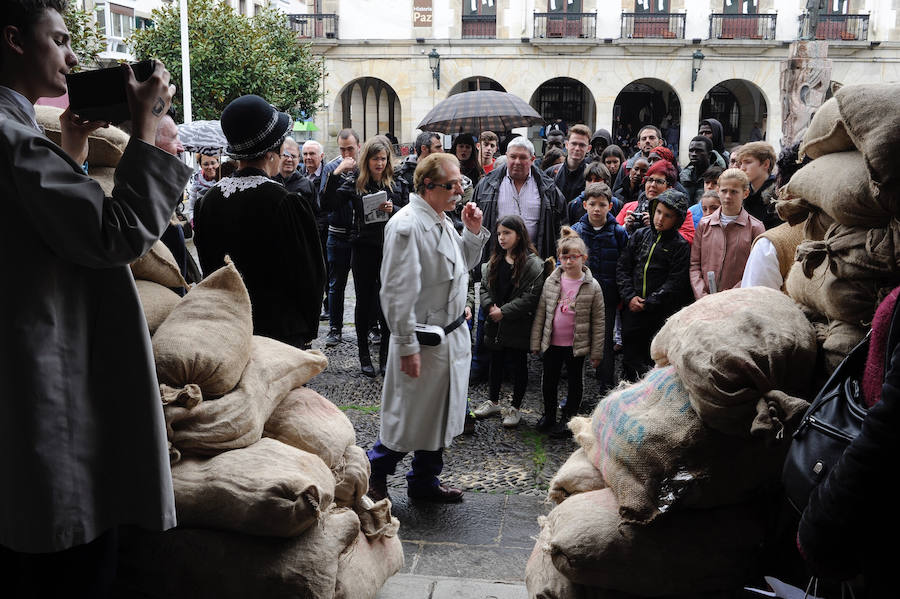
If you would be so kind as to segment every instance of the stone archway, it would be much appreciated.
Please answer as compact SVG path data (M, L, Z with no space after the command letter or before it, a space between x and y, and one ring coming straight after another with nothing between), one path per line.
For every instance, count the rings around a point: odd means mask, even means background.
M485 90L489 90L505 92L507 91L500 83L495 80L488 77L478 76L473 76L461 80L452 87L447 95L448 97L456 94L470 91Z
M401 105L398 95L392 87L381 79L370 77L360 77L346 84L337 96L336 109L336 121L341 123L341 128L352 128L359 133L363 141L378 134L391 133L396 136L401 126Z
M549 123L558 118L562 119L569 126L580 123L587 125L593 132L595 128L596 102L590 90L578 80L566 77L559 77L543 82L532 95L529 103Z
M723 126L726 147L737 145L750 141L753 130L758 127L763 134L766 130L768 117L768 104L764 93L760 87L750 81L742 79L729 79L714 86L708 91L701 102L700 121L709 118L716 118Z
M642 78L631 82L623 87L616 98L613 108L613 127L612 132L614 143L619 144L626 153L635 151L635 142L642 126L653 125L660 129L663 139L667 140L666 144L677 156L680 134L681 110L681 102L673 87L664 81L653 78Z

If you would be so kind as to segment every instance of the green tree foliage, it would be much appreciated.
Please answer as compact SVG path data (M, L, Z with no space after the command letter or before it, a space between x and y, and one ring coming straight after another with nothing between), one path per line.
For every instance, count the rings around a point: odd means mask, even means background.
M264 98L281 110L291 113L294 118L312 114L319 99L319 83L322 72L322 58L313 56L308 46L299 43L284 14L270 7L261 8L253 18L247 18L237 13L227 4L214 0L188 0L189 35L193 118L198 119L218 119L225 106L234 99L245 94L255 94ZM173 2L151 13L156 27L136 31L129 41L138 59L156 58L164 63L172 75L172 80L180 89L181 75L180 27L179 2ZM183 117L183 103L178 92L174 103L179 119Z
M71 44L73 51L78 58L79 64L74 70L88 70L98 68L99 64L99 54L105 49L106 38L97 28L93 14L70 5L63 17L71 38Z

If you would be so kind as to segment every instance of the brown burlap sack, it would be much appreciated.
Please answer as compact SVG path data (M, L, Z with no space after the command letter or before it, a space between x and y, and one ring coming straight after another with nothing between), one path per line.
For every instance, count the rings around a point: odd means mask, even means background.
M311 389L299 388L294 390L280 403L266 423L264 431L264 435L317 455L332 469L338 465L347 448L356 443L355 431L351 422L334 404Z
M585 599L581 588L558 571L554 565L549 553L549 533L544 527L535 543L533 550L527 562L525 570L525 582L529 598L534 599ZM542 521L546 520L541 516Z
M164 597L168 599L199 599L300 598L331 599L334 595L339 559L357 539L359 528L357 516L352 510L338 509L327 512L322 523L310 528L302 535L288 539L264 537L214 530L176 528L162 534L131 530L121 538L115 597Z
M187 289L188 285L183 277L172 253L161 241L157 241L148 252L139 258L130 265L134 279L151 281L166 287L182 287Z
M829 262L829 268L834 275L842 279L854 279L877 278L884 281L883 285L895 284L900 278L900 224L896 219L892 219L889 226L880 228L854 227L836 224L829 228L823 240L826 254Z
M372 541L384 536L395 536L399 528L399 520L391 516L391 501L386 498L374 503L373 500L364 494L354 508L360 520L360 527L363 534Z
M88 154L87 161L90 167L113 167L117 166L129 141L129 135L117 127L111 126L95 130L88 136ZM35 105L35 114L38 124L42 126L48 138L59 146L61 141L59 116L63 113L63 109L51 106Z
M374 599L385 582L402 568L404 563L403 546L398 536L385 536L375 539L368 538L360 531L354 545L340 557L337 573L334 599Z
M334 480L329 469L317 456L266 437L249 447L227 451L211 458L189 458L172 465L172 476L179 524L186 527L202 527L264 536L287 537L297 536L316 523L332 503L334 495Z
M781 438L784 425L790 430L806 409L808 402L797 398L808 396L812 391L810 386L817 350L814 330L801 310L783 293L766 287L737 288L706 296L670 317L651 343L650 354L658 366L673 365L689 393L692 406L705 424L724 433L739 436L755 435Z
M877 202L891 213L896 214L900 205L900 155L898 141L900 137L900 84L895 83L880 84L850 85L842 87L835 95L847 133L855 145L865 157L865 164L871 179L872 193Z
M839 106L836 98L832 97L817 109L807 129L799 149L799 156L802 160L806 154L815 159L827 154L855 149L853 142L848 134L840 113Z
M219 399L204 401L194 405L189 394L183 394L164 407L168 436L176 449L188 454L212 455L229 450L248 446L260 440L265 424L278 404L294 389L302 386L326 367L327 359L319 352L302 350L266 337L253 336L249 361L237 388Z
M150 281L142 280L135 280L137 291L149 330L152 335L181 300L180 296L169 288Z
M895 214L893 204L889 202L879 202L873 197L863 155L857 151L828 154L809 163L798 170L780 193L781 199L801 198L811 205L829 215L834 221L842 224L875 227L883 226Z
M571 495L604 488L607 486L601 475L588 458L583 447L574 452L560 468L551 480L549 485L548 498L555 503L559 504Z
M192 383L198 385L207 399L223 395L236 387L249 360L253 328L249 295L234 264L228 264L205 278L188 293L153 336L153 350L159 382L175 387L185 386Z
M764 512L752 503L707 510L674 510L646 525L624 523L619 516L616 498L610 488L573 496L553 509L546 518L545 529L549 538L546 549L559 572L575 583L646 596L656 596L683 593L688 595L714 591L739 591L755 568L763 535Z
M654 369L638 383L620 388L608 395L595 409L591 423L593 438L585 449L585 457L600 473L602 479L617 497L623 520L645 523L673 509L712 507L743 502L779 480L790 437L773 444L766 439L723 434L704 424L693 409L687 390L672 366Z
M831 374L850 352L867 334L869 328L850 323L839 321L831 321L828 326L825 338L822 347L826 374Z
M854 323L860 326L868 326L871 322L877 303L881 286L876 279L840 279L830 271L828 258L823 258L817 266L812 267L820 258L808 258L817 253L824 252L824 242L804 242L797 248L798 261L793 264L785 282L785 290L788 295L815 315L819 315L830 320L838 320ZM805 268L811 268L810 272L805 272Z
M349 507L356 506L368 491L368 481L371 471L371 467L365 450L355 445L351 445L346 450L338 465L331 469L335 480L335 503L342 507Z

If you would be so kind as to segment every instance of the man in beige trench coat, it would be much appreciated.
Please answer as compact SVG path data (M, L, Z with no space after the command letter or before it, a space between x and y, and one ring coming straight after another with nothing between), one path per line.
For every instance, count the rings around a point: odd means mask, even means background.
M414 175L415 194L410 194L410 202L389 221L385 229L380 298L391 335L388 361L382 395L380 436L368 454L371 464L370 495L375 501L387 496L386 479L407 452L414 451L412 470L407 474L409 498L441 502L455 502L462 500L462 491L442 485L438 478L443 466L442 452L463 429L465 416L471 346L468 328L463 326L469 270L478 264L483 248L490 236L482 226L482 213L473 203L466 204L462 213L464 232L459 235L443 211L452 209L462 191L458 160L452 154L436 153L419 162ZM445 338L438 345L426 345L417 341L415 324L436 326L443 329Z

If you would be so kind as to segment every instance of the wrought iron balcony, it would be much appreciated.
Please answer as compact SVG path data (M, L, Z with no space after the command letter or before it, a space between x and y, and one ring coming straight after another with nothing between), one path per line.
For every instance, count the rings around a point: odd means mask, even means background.
M684 39L686 13L622 13L622 37L634 39Z
M496 15L462 15L462 32L461 37L464 39L489 39L496 38Z
M776 26L776 14L710 14L710 20L709 39L730 40L775 40Z
M338 14L291 14L287 15L290 26L297 33L299 38L306 39L338 39Z
M799 35L800 39L810 39L836 41L866 41L868 37L869 15L847 14L820 14L815 34L811 35L811 26L807 14L800 16L800 24Z
M596 13L534 13L534 38L572 38L583 39L596 37Z

